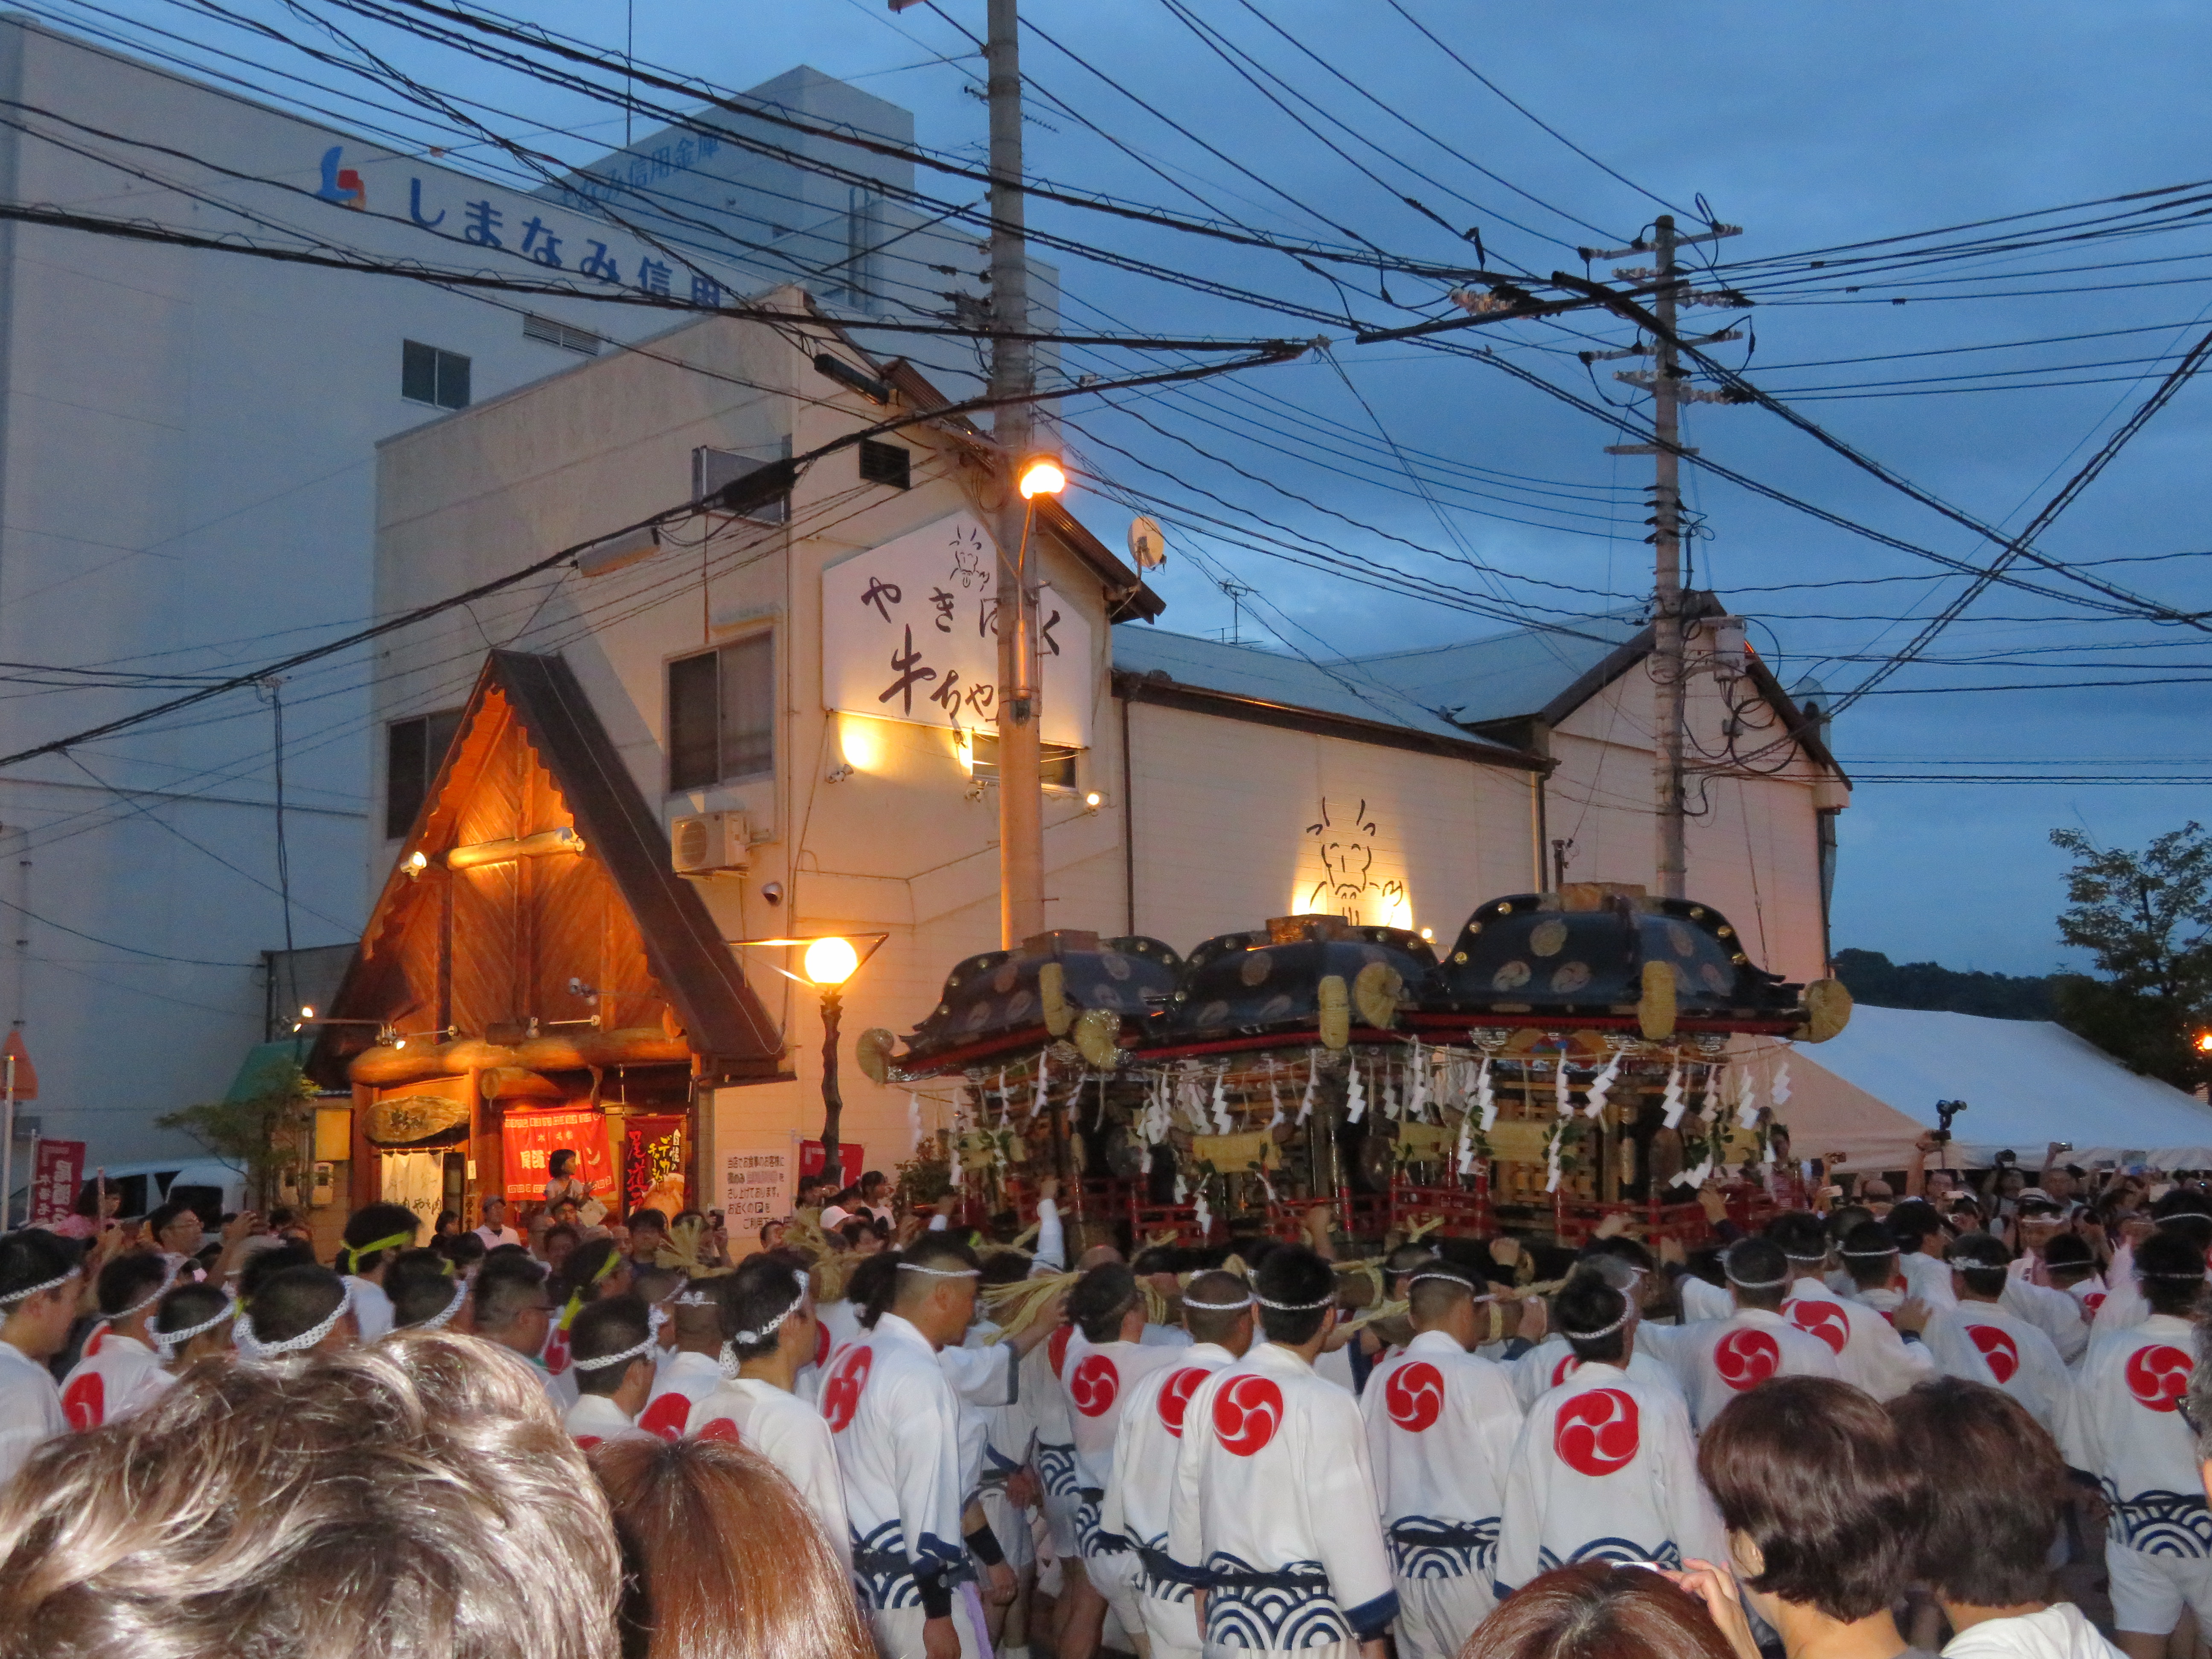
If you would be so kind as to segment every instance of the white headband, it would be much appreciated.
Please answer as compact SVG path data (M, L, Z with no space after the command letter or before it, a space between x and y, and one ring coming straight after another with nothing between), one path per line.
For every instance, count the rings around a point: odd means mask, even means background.
M1197 1300L1186 1294L1181 1297L1184 1309L1208 1312L1239 1310L1252 1306L1256 1299L1249 1290L1241 1300L1217 1303Z
M453 1297L442 1310L422 1321L412 1328L426 1331L441 1331L457 1314L468 1297L471 1287L466 1279L460 1279L456 1285Z
M291 1338L270 1343L255 1337L250 1312L239 1315L234 1340L240 1352L249 1359L264 1359L309 1351L328 1336L351 1307L354 1300L354 1282L349 1279L342 1279L342 1297L337 1307L319 1324Z
M2166 1216L2155 1218L2158 1225L2168 1221L2179 1218L2194 1218L2212 1220L2212 1215L2203 1212L2171 1212Z
M1849 1259L1873 1259L1899 1254L1899 1247L1893 1244L1878 1250L1860 1250L1843 1249L1838 1253L1844 1257Z
M1473 1293L1474 1287L1471 1280L1460 1273L1431 1271L1414 1273L1407 1279L1407 1286L1427 1281L1448 1282L1462 1286Z
M896 1270L915 1272L927 1276L953 1279L975 1278L980 1276L980 1268L950 1269L933 1267L902 1261L896 1264Z
M73 1267L62 1275L0 1297L0 1308L9 1308L29 1297L64 1285L81 1273L81 1267Z
M1730 1283L1743 1288L1756 1289L1766 1289L1781 1287L1790 1282L1787 1274L1780 1278L1758 1280L1747 1279L1740 1276L1734 1267L1731 1251L1729 1257L1723 1257L1722 1265L1724 1275Z
M199 1323L174 1331L153 1333L154 1341L165 1360L170 1357L173 1350L237 1316L240 1310L240 1304L234 1299L227 1303L216 1315Z
M1335 1295L1334 1291L1321 1300L1303 1304L1288 1304L1274 1301L1258 1294L1255 1290L1254 1298L1261 1306L1273 1310L1285 1312L1301 1312L1316 1310L1333 1306L1335 1301Z
M1785 1251L1784 1255L1787 1261L1802 1262L1820 1262L1826 1261L1828 1253L1825 1251L1817 1255L1804 1255Z
M649 1334L646 1340L634 1346L617 1353L589 1358L572 1358L571 1364L578 1371L595 1371L642 1358L651 1352L655 1344L655 1339Z
M1570 1331L1563 1323L1560 1327L1560 1334L1571 1342L1595 1340L1610 1335L1621 1329L1634 1314L1632 1304L1612 1322L1598 1329L1586 1332Z
M750 1344L763 1340L775 1334L786 1321L803 1310L809 1287L806 1275L794 1271L793 1277L797 1288L797 1296L790 1304L761 1327L736 1334L730 1340L734 1344Z
M672 1304L675 1306L707 1308L717 1305L716 1298L707 1291L697 1289L685 1289L674 1295Z

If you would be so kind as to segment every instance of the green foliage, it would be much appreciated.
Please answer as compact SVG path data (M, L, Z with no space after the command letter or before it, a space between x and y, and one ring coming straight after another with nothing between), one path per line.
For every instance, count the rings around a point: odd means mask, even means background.
M1882 1007L1958 1012L1989 1018L2046 1021L2057 1018L2060 975L2027 976L1950 969L1933 962L1894 963L1882 952L1847 948L1835 952L1834 970L1856 1002Z
M2092 955L2100 977L2069 976L2057 988L2060 1021L2139 1072L2191 1089L2212 1074L2194 1040L2212 1021L2212 836L2192 821L2154 840L2142 851L2098 848L2081 830L2054 830L2051 840L2075 859L2067 879L2069 906L2057 918L2064 942Z
M289 1064L269 1075L262 1091L247 1097L191 1105L156 1119L157 1127L185 1133L217 1158L245 1171L252 1203L264 1211L270 1207L276 1187L301 1161L304 1133L312 1127L315 1086L296 1066Z

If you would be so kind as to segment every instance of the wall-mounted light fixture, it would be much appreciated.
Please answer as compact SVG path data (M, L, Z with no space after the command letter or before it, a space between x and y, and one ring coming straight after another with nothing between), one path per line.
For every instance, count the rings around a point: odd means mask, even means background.
M566 826L518 838L509 838L453 848L445 854L443 861L449 870L461 870L542 856L584 853L585 842L574 829Z

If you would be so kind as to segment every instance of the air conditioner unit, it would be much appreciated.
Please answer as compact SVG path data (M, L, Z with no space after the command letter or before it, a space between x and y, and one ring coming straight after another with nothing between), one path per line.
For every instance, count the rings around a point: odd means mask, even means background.
M750 864L750 839L747 816L744 811L732 810L688 815L673 819L671 827L671 854L673 871L682 875L703 875L744 870Z

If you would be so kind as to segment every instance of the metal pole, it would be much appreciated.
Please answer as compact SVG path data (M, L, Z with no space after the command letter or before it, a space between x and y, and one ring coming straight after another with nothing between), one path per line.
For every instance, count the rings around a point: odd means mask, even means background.
M1658 289L1652 307L1663 329L1656 341L1654 381L1656 471L1654 517L1656 559L1654 684L1656 738L1654 781L1656 820L1656 877L1662 897L1686 897L1683 723L1685 657L1680 574L1679 459L1679 358L1676 348L1676 226L1671 216L1661 216L1655 225Z
M5 1056L4 1110L0 1112L0 1136L4 1136L4 1146L0 1146L0 1232L7 1231L12 1208L12 1173L15 1116L16 1058L11 1054Z
M1036 580L1025 553L1030 513L1017 489L1015 471L1031 447L1031 418L1027 403L1007 403L994 412L994 434L1010 468L995 528L1000 556L995 578L1000 659L997 710L1002 946L1009 949L1044 929L1041 761L1036 651ZM988 0L987 50L988 77L992 317L1000 330L1023 331L1028 326L1021 91L1016 0ZM1022 398L1035 387L1030 343L1000 333L994 337L989 392L994 398Z

